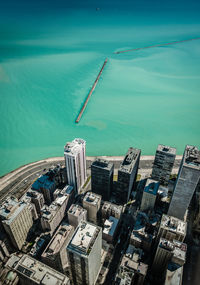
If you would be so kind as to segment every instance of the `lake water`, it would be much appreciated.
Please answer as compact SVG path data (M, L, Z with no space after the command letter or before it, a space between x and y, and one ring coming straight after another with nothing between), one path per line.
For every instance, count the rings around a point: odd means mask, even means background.
M63 145L77 136L87 140L87 155L124 155L129 146L141 148L143 155L154 155L158 143L176 146L178 154L182 154L186 143L200 147L200 40L120 54L113 54L116 51L200 37L200 4L195 1L147 1L104 1L91 0L81 1L21 1L10 0L5 3L0 3L0 111L1 115L0 126L0 176L26 163L53 156L63 156ZM108 57L108 62L79 124L75 124L75 120L88 93L106 57Z

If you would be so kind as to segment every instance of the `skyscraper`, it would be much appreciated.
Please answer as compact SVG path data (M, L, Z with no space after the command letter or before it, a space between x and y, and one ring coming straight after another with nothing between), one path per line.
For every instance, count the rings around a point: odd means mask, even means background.
M176 240L182 242L184 241L186 234L187 227L187 223L181 220L174 217L163 214L162 217L160 225L159 230L157 237L160 238L164 238L170 241Z
M102 196L102 199L108 201L110 197L111 191L112 193L113 183L113 177L114 167L113 163L107 161L102 159L98 159L94 161L91 166L91 176L92 192L96 193Z
M64 148L64 154L66 167L68 184L74 187L75 190L78 195L79 193L81 188L84 184L86 180L86 165L85 148L86 142L82 139L77 138L72 141L73 142L68 142Z
M187 209L189 205L191 200L200 178L200 152L197 148L193 146L187 145L185 149L179 170L179 171L174 191L168 212L168 215L176 217L182 220L184 220L184 216Z
M183 266L185 262L186 256L187 246L186 244L176 240L170 241L167 240L163 238L160 238L159 242L154 259L152 267L153 272L154 270L155 275L165 275L166 270L169 263L170 262L177 264L179 266Z
M160 183L164 185L168 185L168 183L175 159L176 154L176 150L175 148L159 144L156 151L155 159L153 165L152 175L152 179L159 181Z
M116 184L115 190L116 200L117 203L122 204L127 203L130 197L130 195L137 177L137 175L140 157L141 151L142 150L131 147L130 147L122 163L118 172L118 180Z
M102 236L102 229L99 227L84 221L82 221L77 228L70 242L67 247L70 268L70 272L72 284L77 285L83 285L81 284L90 285L94 285L98 276L100 270L101 262Z
M28 233L30 229L33 224L32 214L29 208L29 204L24 202L18 202L17 198L10 197L4 202L0 208L0 218L2 222L3 226L5 230L9 236L13 244L17 249L21 249L23 245L23 244L26 240Z
M155 273L156 271L158 275L163 274L167 268L167 266L173 255L174 247L174 243L163 238L160 238L160 239L153 262L152 269Z

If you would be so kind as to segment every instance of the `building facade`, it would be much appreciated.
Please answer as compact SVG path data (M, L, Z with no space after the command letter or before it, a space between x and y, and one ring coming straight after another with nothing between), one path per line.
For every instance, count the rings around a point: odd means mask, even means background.
M145 211L152 210L154 209L155 201L156 203L156 198L159 186L159 182L152 179L147 179L147 180L143 193L141 204L141 211Z
M34 190L41 192L43 194L46 204L50 205L53 200L53 194L56 188L56 184L54 180L49 175L45 174L45 175L40 176L33 184L31 188Z
M160 240L157 249L154 259L153 263L152 268L156 275L165 275L165 273L170 263L176 264L178 267L183 266L186 260L187 245L184 243L175 240L171 241L166 240L168 239L160 238Z
M59 271L60 272L64 273L68 266L68 260L66 248L73 234L74 230L72 226L65 223L62 223L49 243L43 253L41 257L42 262L43 262L49 266Z
M32 214L29 207L29 204L28 204L24 202L19 202L16 198L12 197L8 197L5 201L0 208L0 217L2 224L12 243L17 249L21 249L23 245L26 240L28 233L33 224Z
M139 163L141 151L142 150L130 147L121 165L120 166L118 173L118 180L116 184L115 182L115 198L117 203L122 204L123 204L127 203L130 197L131 191L132 191L137 178Z
M200 177L200 152L197 148L193 146L187 145L185 149L179 170L178 176L176 182L172 198L169 208L168 213L168 215L176 217L179 219L184 220L184 217L194 193L195 190L198 184Z
M168 182L170 178L170 174L171 174L175 159L176 155L176 150L175 148L159 144L156 151L155 159L153 165L152 175L152 179L159 181L162 185L168 185Z
M102 235L103 239L109 243L112 243L116 235L118 227L119 221L119 220L111 216L110 215L109 219L108 219L105 221Z
M184 241L186 235L187 227L187 223L177 218L167 215L163 214L162 217L159 230L158 232L158 236L159 238L161 237L166 239L170 241L176 240L182 242Z
M37 215L41 215L41 210L44 205L44 203L45 203L43 194L37 191L34 191L30 189L26 194L26 196L31 198L31 202L35 205L37 213L39 214Z
M77 285L83 285L81 284L90 285L94 285L97 279L100 270L101 262L102 238L102 229L94 225L84 221L82 221L79 225L74 234L70 242L67 247L68 256L70 267L70 272L72 284Z
M115 280L115 284L138 285L143 285L144 283L148 268L148 265L140 261L143 254L143 251L131 245L130 244L124 256L123 256L116 275Z
M41 221L41 225L44 231L50 231L52 235L56 229L59 225L64 217L65 216L68 202L68 196L67 196L63 195L65 196L59 197L49 206L45 205L42 209Z
M97 215L101 205L101 196L97 194L91 192L87 192L85 196L84 195L83 204L83 208L87 210L87 220L91 222L96 224L97 222Z
M84 222L85 221L87 220L87 210L82 208L82 207L76 204L72 204L70 208L67 213L68 219L69 224L73 226L75 229L83 219Z
M123 212L123 206L114 204L106 201L107 202L104 202L102 207L101 212L102 219L107 219L111 216L116 217L114 218L120 219Z
M91 178L92 192L96 193L102 196L102 199L105 201L109 201L110 197L113 187L113 179L114 167L113 163L107 161L102 159L97 159L92 163L91 168Z
M86 142L82 139L75 138L72 142L69 142L65 145L64 150L64 155L66 167L67 175L67 180L69 185L73 186L77 194L79 194L82 186L83 186L86 180L86 158L85 154L86 150Z

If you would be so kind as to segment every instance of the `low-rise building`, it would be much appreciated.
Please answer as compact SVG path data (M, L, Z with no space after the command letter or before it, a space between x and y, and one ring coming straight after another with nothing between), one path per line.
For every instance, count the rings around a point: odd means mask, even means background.
M68 217L68 221L70 225L71 225L75 228L79 225L80 221L85 220L86 222L87 218L87 210L82 208L80 205L76 204L72 204L70 208L67 213Z
M59 188L55 190L53 194L54 200L60 195L73 195L74 198L75 196L75 192L73 186L67 185L62 189L59 189Z
M97 222L97 214L100 208L101 204L101 196L92 192L87 192L83 200L83 208L87 210L87 217L88 221L89 221L96 224Z
M28 204L24 202L19 202L16 198L12 197L10 197L5 200L0 208L0 219L4 228L10 239L12 243L17 249L21 249L23 245L23 244L26 240L28 233L33 224L33 222L32 215L30 211L29 204Z
M129 245L129 246L126 253L123 257L119 267L118 270L115 281L116 281L116 284L140 285L144 284L144 283L148 268L148 265L142 262L141 261L142 255L143 253L141 249L137 249L133 246Z
M52 177L46 174L41 176L32 184L32 190L35 190L41 192L43 194L46 204L50 205L53 200L53 194L56 188L56 184Z
M130 237L130 244L136 247L136 248L140 248L144 250L145 251L149 252L151 249L153 238L154 237L150 234L146 232L145 233L145 228L142 228L144 229L139 231L133 230Z
M29 253L33 258L40 258L42 253L47 245L51 237L50 233L48 231L47 233L43 233L38 237L36 238L35 242L32 247Z
M68 196L67 196L63 195L65 196L59 197L49 206L44 206L42 209L41 224L44 231L45 231L49 230L52 234L59 225L63 219L66 213L66 211L68 200Z
M65 273L66 270L68 266L68 260L66 248L73 234L74 230L74 228L70 225L64 222L60 225L60 226L51 240L44 251L41 257L42 261L43 262L53 268L59 271L60 272Z
M101 211L102 219L107 219L111 216L116 217L114 218L120 219L121 217L122 212L123 214L123 206L114 204L106 201L105 203L104 201Z
M158 216L153 214L149 215L143 212L138 212L136 217L136 221L132 232L130 238L130 244L131 244L138 248L142 248L145 251L149 252L151 249L151 245L157 234L157 225L159 220Z
M141 211L145 211L152 210L154 209L155 201L156 203L156 198L159 186L159 182L152 179L147 179L147 180L143 193L141 204Z
M34 285L38 284L47 285L69 285L70 281L68 277L52 268L51 268L43 263L38 261L30 256L26 255L19 256L15 254L13 254L10 258L6 264L7 267L15 271L19 277L21 285Z
M38 215L41 215L41 210L44 205L45 202L43 194L37 191L34 191L32 190L30 188L26 194L26 196L30 198L31 199L31 203L33 203L35 205L36 209Z
M3 285L17 285L19 282L19 276L18 278L17 273L12 270L11 270L8 268L2 268L0 271L0 284Z
M119 220L111 216L110 215L109 219L106 220L104 224L103 231L103 233L102 238L107 241L107 242L112 243L114 238L115 238L118 226Z
M36 205L31 202L31 197L28 196L27 193L21 197L20 201L27 203L29 207L29 208L30 213L31 211L32 217L34 221L38 219L38 216L37 211L35 206Z

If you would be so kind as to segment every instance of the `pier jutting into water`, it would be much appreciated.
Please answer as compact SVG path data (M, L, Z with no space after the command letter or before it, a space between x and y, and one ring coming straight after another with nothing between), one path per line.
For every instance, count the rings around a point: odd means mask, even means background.
M151 46L144 47L131 49L127 50L114 52L114 54L127 53L125 52L137 51L142 49L146 49L151 48L164 46L169 45L181 43L190 41L199 40L200 40L200 37L196 38L190 39L178 41L166 43L153 45Z
M106 57L106 60L105 60L103 65L93 85L86 99L82 108L81 107L81 111L80 111L78 116L75 122L78 123L79 123L80 120L85 109L92 94L95 89L101 75L106 64L108 60Z

